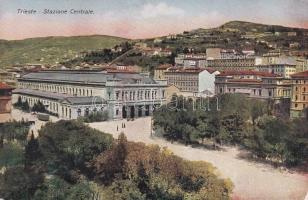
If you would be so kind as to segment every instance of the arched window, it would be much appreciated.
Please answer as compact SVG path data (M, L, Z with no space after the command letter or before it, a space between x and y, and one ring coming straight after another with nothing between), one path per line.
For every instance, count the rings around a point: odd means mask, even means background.
M89 114L89 108L86 108L85 111L85 116L88 116Z
M78 108L77 113L78 116L81 116L81 110L82 109Z

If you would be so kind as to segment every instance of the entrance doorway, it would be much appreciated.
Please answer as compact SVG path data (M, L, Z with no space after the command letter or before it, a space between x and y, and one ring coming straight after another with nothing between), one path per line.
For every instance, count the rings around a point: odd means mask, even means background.
M134 106L130 106L130 118L134 118L135 116L135 107Z
M126 108L124 105L122 108L122 117L123 119L127 118L127 113Z
M150 107L151 106L147 105L145 107L145 116L149 116L150 111Z
M138 117L142 117L142 110L143 110L142 106L138 106Z

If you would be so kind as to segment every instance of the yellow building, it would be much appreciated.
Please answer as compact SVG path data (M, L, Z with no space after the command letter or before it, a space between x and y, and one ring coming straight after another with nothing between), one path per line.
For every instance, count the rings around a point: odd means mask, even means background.
M167 85L169 86L165 89L166 97L167 102L171 102L169 101L171 100L173 95L177 95L178 96L182 95L182 94L179 88L172 84L171 85Z
M168 64L164 64L166 65L161 65L156 68L155 67L154 74L154 80L166 80L165 73L166 72L168 68L172 67L172 65Z
M292 81L292 90L291 107L290 114L291 118L302 117L303 117L305 113L303 112L306 107L307 109L308 103L308 71L303 71L305 72L301 72L291 75Z

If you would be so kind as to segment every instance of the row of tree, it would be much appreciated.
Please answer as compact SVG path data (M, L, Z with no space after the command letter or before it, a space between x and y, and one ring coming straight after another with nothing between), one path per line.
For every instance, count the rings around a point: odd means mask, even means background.
M13 130L13 124L6 124L4 129L0 126L0 133L5 138L0 151L0 168L4 171L0 175L0 196L5 199L48 199L75 199L89 199L93 200L106 199L124 200L163 199L229 199L232 191L232 183L228 180L218 178L213 167L209 164L204 162L194 162L186 161L174 155L166 149L161 149L157 146L147 146L142 143L128 142L122 133L116 141L111 135L100 132L89 127L78 121L60 121L56 123L47 123L39 132L39 138L32 136L26 141L28 126L24 124L16 125ZM12 135L22 135L23 137L8 136L13 132L17 132ZM7 151L13 152L8 158Z
M301 119L291 120L277 117L273 114L275 105L270 101L265 101L250 99L243 95L226 94L218 97L218 99L214 98L194 101L180 97L174 97L171 103L159 109L154 112L154 120L155 134L164 137L169 140L182 142L186 144L199 143L204 145L211 144L214 149L217 146L226 144L230 145L240 145L250 150L257 157L263 159L267 159L277 163L288 165L296 165L307 161L308 155L308 126L307 119Z

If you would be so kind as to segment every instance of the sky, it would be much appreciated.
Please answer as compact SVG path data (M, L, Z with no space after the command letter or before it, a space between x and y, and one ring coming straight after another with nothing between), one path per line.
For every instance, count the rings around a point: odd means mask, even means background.
M177 33L192 29L217 27L228 21L237 20L279 25L308 28L308 0L0 0L0 39L15 40L34 37L57 36L90 35L98 34L101 35L110 35L134 39L139 38L147 38ZM74 15L70 14L62 15L47 15L43 14L44 9L59 10L68 9L66 10L75 9L93 10L95 14L89 15ZM34 9L38 12L34 15L18 14L17 9Z

